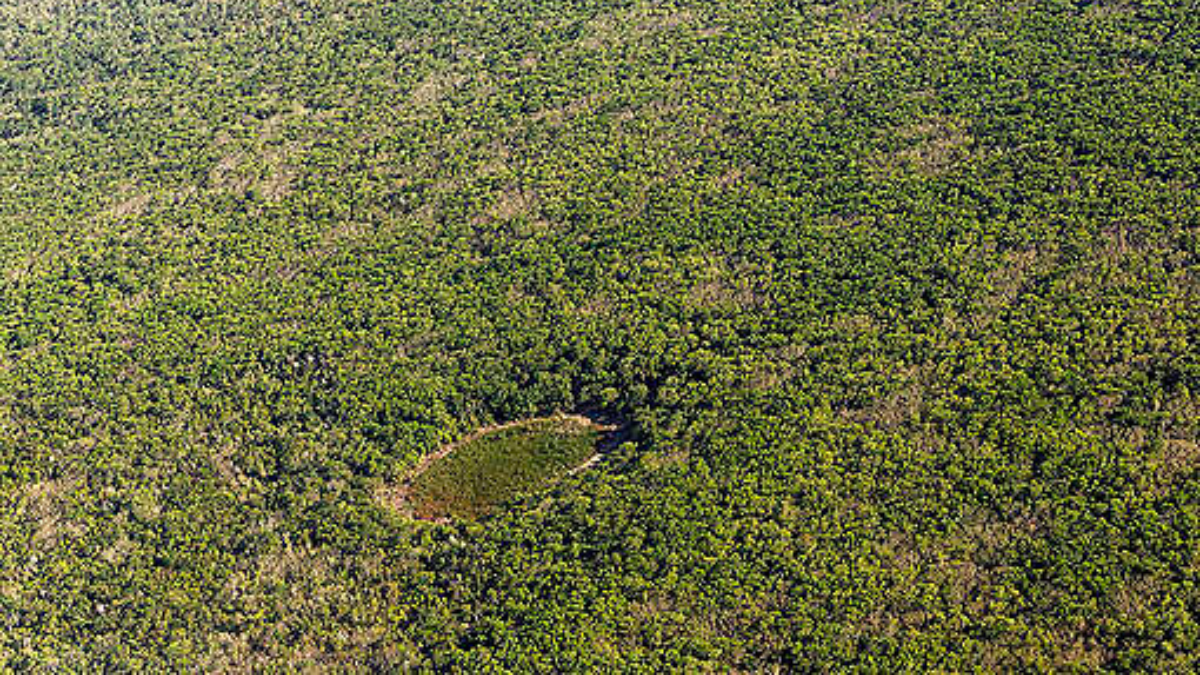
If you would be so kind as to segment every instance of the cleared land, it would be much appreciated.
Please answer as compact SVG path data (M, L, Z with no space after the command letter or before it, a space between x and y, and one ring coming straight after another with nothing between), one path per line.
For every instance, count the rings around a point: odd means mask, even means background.
M594 459L602 436L611 429L582 416L559 415L552 417L531 419L483 429L434 455L420 465L409 480L405 498L415 518L438 520L450 517L473 519L487 514L497 505L520 494L534 490Z

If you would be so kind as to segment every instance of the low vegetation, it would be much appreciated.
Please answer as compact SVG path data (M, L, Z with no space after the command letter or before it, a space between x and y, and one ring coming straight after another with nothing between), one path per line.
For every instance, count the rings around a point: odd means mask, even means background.
M412 479L407 495L413 514L421 519L439 519L449 516L471 519L487 514L497 505L520 494L535 490L596 457L597 447L604 429L586 418L557 416L550 418L530 420L486 430L452 446L427 465L423 465Z

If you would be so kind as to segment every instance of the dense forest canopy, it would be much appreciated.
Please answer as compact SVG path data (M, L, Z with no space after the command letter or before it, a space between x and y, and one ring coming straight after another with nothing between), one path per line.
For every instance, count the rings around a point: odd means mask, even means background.
M615 670L1068 669L1191 670L1200 652L1200 10L1189 0L1026 1L372 0L0 0L0 668L128 671L273 667L538 671ZM430 453L480 428L561 411L594 411L622 421L631 437L595 467L507 503L482 521L416 522L379 497Z

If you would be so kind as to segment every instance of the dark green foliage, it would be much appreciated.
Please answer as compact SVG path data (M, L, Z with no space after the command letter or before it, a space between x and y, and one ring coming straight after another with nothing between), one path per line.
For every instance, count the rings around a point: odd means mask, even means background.
M94 2L32 0L0 5L0 670L124 671L342 668L471 671L1195 670L1200 647L1200 147L1199 11L1187 0L1076 2L557 0ZM596 410L631 421L631 438L601 470L564 477L545 492L500 506L485 522L414 523L380 498L430 453L473 429L560 410Z

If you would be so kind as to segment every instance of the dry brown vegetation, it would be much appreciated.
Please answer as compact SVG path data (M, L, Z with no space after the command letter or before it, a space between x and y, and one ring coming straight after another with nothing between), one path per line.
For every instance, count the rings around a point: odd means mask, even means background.
M912 171L924 176L930 177L944 174L972 155L973 140L963 121L952 117L940 116L914 122L895 131L893 137L899 146L898 150L878 155L871 161L875 169L884 174L891 174L900 171Z

